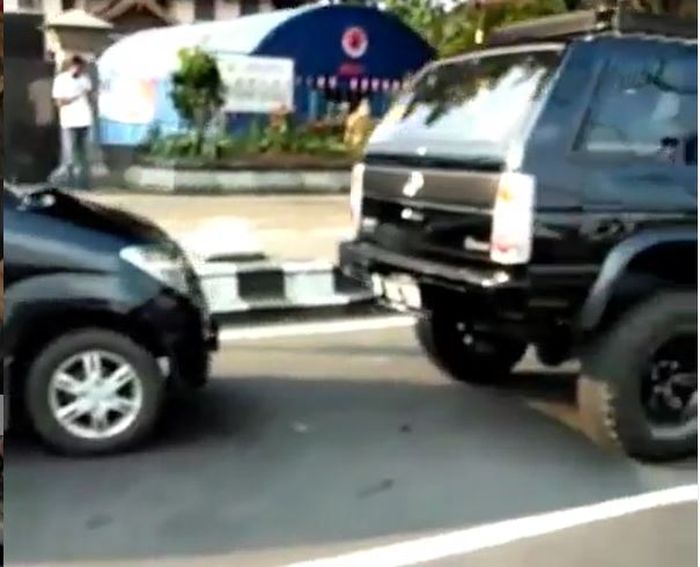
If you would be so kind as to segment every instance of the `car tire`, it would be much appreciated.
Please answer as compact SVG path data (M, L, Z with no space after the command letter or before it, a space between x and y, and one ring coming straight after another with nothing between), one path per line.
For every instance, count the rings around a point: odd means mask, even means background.
M643 385L646 378L651 385L653 354L674 338L690 333L697 337L697 295L691 292L665 292L639 305L620 318L604 336L596 340L582 357L582 374L578 382L578 403L584 429L593 440L606 447L621 450L639 460L670 460L685 457L697 452L697 417L693 428L691 418L689 427L658 427L650 418L644 402ZM697 347L695 347L695 388L697 393Z
M151 433L159 415L164 396L165 382L153 355L123 334L98 328L92 328L72 332L59 337L48 344L38 355L31 364L28 372L25 391L27 409L32 426L49 448L59 453L71 455L94 455L120 452L134 447L143 441ZM54 386L57 374L63 365L75 359L79 365L78 357L86 357L89 353L98 353L107 360L123 361L133 371L129 375L128 392L139 392L132 400L127 399L129 409L123 413L129 416L114 430L114 434L98 438L86 436L68 429L59 419L60 408L53 402L62 392L53 395L57 390ZM104 370L105 364L100 362L99 368ZM79 427L78 423L68 427Z
M503 337L478 335L470 344L465 343L466 332L460 329L460 323L452 318L432 314L419 318L415 326L415 334L425 353L434 365L454 380L465 383L478 384L496 384L509 376L514 366L523 358L527 345L522 342Z

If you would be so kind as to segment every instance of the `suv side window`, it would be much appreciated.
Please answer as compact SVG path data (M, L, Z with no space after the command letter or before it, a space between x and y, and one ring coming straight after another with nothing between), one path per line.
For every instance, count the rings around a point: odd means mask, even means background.
M643 50L638 54L626 53L617 55L609 60L600 77L589 112L579 133L575 149L589 156L623 160L639 158L664 163L697 165L697 58L695 50L680 45L671 49Z

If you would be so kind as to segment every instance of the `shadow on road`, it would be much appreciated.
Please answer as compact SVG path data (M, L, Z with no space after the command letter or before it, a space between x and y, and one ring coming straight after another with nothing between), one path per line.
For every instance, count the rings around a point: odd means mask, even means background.
M576 385L578 377L576 373L555 371L551 372L521 371L511 375L506 381L500 383L499 388L490 388L495 392L523 398L534 401L551 402L566 404L572 406L576 406Z
M168 557L187 559L264 550L352 542L368 538L400 536L451 529L597 501L669 485L695 477L694 466L682 471L673 467L646 468L618 456L605 454L578 434L524 406L518 398L537 394L571 401L571 376L519 373L501 394L443 382L410 382L387 379L360 379L352 375L325 380L299 376L255 375L222 376L195 397L171 403L154 443L136 453L94 460L71 460L47 455L27 437L14 438L8 446L6 525L8 564L138 559L149 562Z

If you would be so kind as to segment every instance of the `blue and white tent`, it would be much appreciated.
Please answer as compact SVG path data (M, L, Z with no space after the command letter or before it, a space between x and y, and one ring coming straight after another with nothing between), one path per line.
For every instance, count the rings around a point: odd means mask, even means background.
M164 132L179 128L179 119L170 99L170 76L178 65L178 51L183 48L198 46L216 55L241 55L291 59L294 64L294 111L300 118L314 118L327 93L342 97L362 96L370 99L376 113L384 109L389 96L401 86L403 80L434 57L434 51L423 39L394 16L376 8L345 5L312 5L294 9L282 10L223 21L169 27L138 32L119 41L107 49L98 61L100 77L100 126L102 143L106 145L131 146L141 143L155 125Z

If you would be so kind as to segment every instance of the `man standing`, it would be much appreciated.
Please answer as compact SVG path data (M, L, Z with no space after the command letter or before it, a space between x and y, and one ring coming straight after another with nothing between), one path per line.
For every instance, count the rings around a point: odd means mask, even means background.
M90 96L92 92L92 84L87 72L87 64L83 58L77 55L71 58L63 71L56 76L53 86L52 96L59 110L59 120L61 129L62 161L59 172L67 174L69 186L82 189L89 189L89 167L88 150L90 131L92 124L92 111L90 101Z

